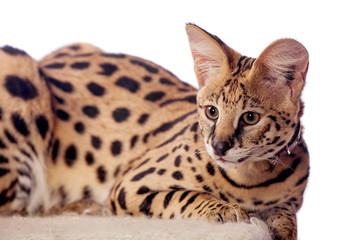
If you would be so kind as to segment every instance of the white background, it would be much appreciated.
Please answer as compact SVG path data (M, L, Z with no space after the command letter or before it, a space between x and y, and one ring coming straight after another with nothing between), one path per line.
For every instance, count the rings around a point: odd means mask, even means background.
M278 38L290 37L299 40L310 52L310 66L307 78L307 84L303 96L306 106L304 119L305 135L311 154L311 174L303 206L298 215L299 239L358 239L359 212L360 156L359 86L360 24L360 5L355 1L259 1L249 0L245 1L207 0L158 1L154 0L142 1L40 1L32 0L28 1L1 1L0 6L0 45L9 44L25 50L37 60L51 51L66 44L81 41L93 43L106 51L127 53L151 60L170 70L179 77L195 86L197 85L192 69L193 65L184 28L186 22L193 22L218 36L227 44L247 56L257 57L266 46Z

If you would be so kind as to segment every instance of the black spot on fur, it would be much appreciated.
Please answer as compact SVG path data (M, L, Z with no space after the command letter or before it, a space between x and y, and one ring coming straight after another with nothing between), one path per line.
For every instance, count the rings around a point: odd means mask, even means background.
M78 122L74 124L74 128L76 131L77 132L80 134L84 133L85 129L85 127L83 123L82 122Z
M92 197L92 192L89 186L85 186L83 189L83 198L81 199L91 199Z
M176 191L172 191L170 192L165 196L163 205L165 209L167 208L173 196Z
M172 185L168 187L170 188L168 189L177 190L175 191L181 190L185 190L185 188L179 185Z
M124 121L129 117L130 113L128 109L124 108L117 108L117 109L113 111L112 115L114 119L116 122L120 122Z
M3 140L0 138L0 149L6 149L7 147ZM1 160L0 162L1 164Z
M161 156L156 160L157 163L162 161L168 157L169 155L170 154L165 154Z
M31 142L27 142L28 145L32 151L35 155L35 156L39 156L38 155L37 151L35 147Z
M54 164L56 164L56 160L58 155L60 144L59 140L57 139L56 139L53 146L51 153L52 160Z
M1 49L8 54L15 56L18 55L27 56L27 53L25 51L15 48L11 46L5 45L7 46L2 47Z
M108 63L104 63L99 65L102 69L103 70L102 72L98 72L98 74L107 76L111 76L114 72L118 70L118 67L116 65Z
M1 168L0 169L0 177L1 177L9 173L11 171L9 169ZM3 196L0 195L1 198ZM1 202L2 200L0 197Z
M52 94L53 98L60 104L64 104L65 102L66 101L62 98L61 98L53 93Z
M165 145L170 143L176 139L178 137L184 134L188 128L190 126L188 125L186 126L178 132L175 134L170 138L160 144L161 145L159 145L155 147L159 148Z
M67 165L67 166L71 167L74 163L77 157L77 150L75 146L73 145L71 145L66 149L65 154L65 162Z
M57 54L56 54L54 58L59 58L70 55L66 53L59 53Z
M138 65L146 69L148 72L153 73L158 73L159 70L158 69L153 67L146 63L142 61L134 59L131 59L130 62L135 65Z
M80 57L78 58L83 57L89 57L95 55L92 53L85 53L81 54L77 54L73 56L75 58Z
M175 85L175 83L170 80L166 78L160 78L160 80L159 80L161 84L168 85Z
M186 196L192 191L186 191L180 196L179 201L180 202L186 198Z
M121 166L117 166L114 171L113 176L114 178L118 178L117 177L121 170Z
M95 96L103 96L105 92L105 91L104 87L103 87L98 84L94 82L90 82L92 83L87 84L87 87L90 92Z
M145 194L151 191L150 190L147 186L142 186L138 189L137 194L142 195L140 194Z
M224 200L225 202L229 202L229 201L225 194L221 192L220 193L220 198Z
M198 160L202 160L201 154L199 150L197 148L195 151L195 156L196 156Z
M6 128L4 131L5 135L9 141L13 143L17 143L16 139Z
M149 168L149 169L139 173L132 178L131 181L138 181L145 177L145 176L154 172L155 170L155 168L153 167L151 168Z
M199 193L196 194L190 198L189 199L186 204L182 207L180 213L182 213L186 210L188 206L194 202L196 198L201 194ZM190 214L191 216L191 213Z
M119 193L118 198L118 202L120 206L123 210L127 210L126 203L126 193L124 188L122 188Z
M151 158L148 158L146 159L139 164L135 169L137 169L141 167L151 160Z
M138 140L138 135L134 135L131 139L130 144L130 148L133 148Z
M198 127L198 122L195 122L192 126L190 130L193 132L196 132Z
M196 95L192 95L188 96L184 98L182 98L170 99L160 104L160 107L162 107L169 104L177 102L187 102L191 103L196 104Z
M12 116L12 122L16 130L21 134L26 137L27 136L30 134L28 127L24 119L17 113L13 113Z
M145 96L145 100L153 102L157 101L161 99L165 96L165 93L161 91L155 91L157 92L152 92L148 94Z
M68 121L70 119L70 115L65 111L61 109L57 109L59 110L56 110L56 116L60 119L64 121Z
M126 57L126 55L121 53L106 53L102 54L103 57L114 58L121 59Z
M24 100L29 100L33 99L38 96L37 90L35 86L27 79L20 78L16 76L7 76L5 80L5 86L8 92L13 96L22 98Z
M166 171L166 169L161 169L159 170L158 170L157 174L159 175L163 175Z
M205 185L204 184L203 189L208 192L213 192L213 191L209 186Z
M2 155L0 155L0 163L8 163L9 162L8 158Z
M12 194L8 194L9 191L13 191L11 190L15 188L14 187L18 184L18 180L16 177L4 190L0 192L0 206L2 206L8 202L13 201L15 197L16 192L14 190ZM7 174L9 172L11 172L7 169L4 169L0 168L0 176Z
M305 175L298 180L295 185L296 187L300 185L308 179L309 175L309 170Z
M202 175L199 174L195 176L197 181L199 182L203 182L203 178Z
M33 159L31 155L25 150L24 149L20 149L20 153L27 157L29 159L33 161Z
M151 82L152 80L153 79L149 76L144 76L143 79L145 82Z
M182 180L183 178L183 174L179 171L175 171L172 175L173 178L177 180Z
M36 125L38 129L39 133L43 139L45 139L47 132L49 128L48 120L47 120L45 116L41 115L36 118Z
M181 155L179 155L175 158L174 165L177 167L179 167L181 163Z
M92 146L96 149L100 149L102 144L102 142L100 138L96 136L91 136L91 142Z
M104 167L105 166L99 166L97 169L97 176L100 183L102 183L106 182L107 172Z
M116 85L125 89L126 89L132 93L135 93L139 88L139 83L133 79L132 79L128 77L121 77L115 82L115 86Z
M213 176L215 175L215 169L213 165L209 162L208 163L206 167L209 174Z
M189 92L190 90L191 89L181 88L176 89L180 92Z
M50 63L52 64L45 65L44 68L51 69L61 69L65 67L65 63Z
M277 118L275 117L276 116L270 115L267 117L269 118L273 121L274 121L277 132L278 131L282 128L280 126L277 122Z
M169 130L175 125L180 122L184 120L189 116L196 113L198 111L196 110L192 111L191 111L183 115L172 121L164 123L159 127L153 131L152 135L155 136L160 133L165 132Z
M111 145L111 151L113 156L116 156L120 154L122 149L122 143L119 141L113 141Z
M87 165L89 165L89 166L94 164L95 161L94 158L93 154L91 152L87 152L85 158L85 162L86 160Z
M116 206L114 201L112 199L110 202L111 205L111 209L114 214L116 213Z
M84 106L82 109L83 113L89 117L92 118L96 118L99 113L99 111L97 107L93 106Z
M87 68L91 65L90 64L89 62L76 62L72 64L71 67L73 69L82 70Z
M139 117L138 122L140 124L144 124L147 120L149 116L150 115L145 113L143 114Z
M146 197L140 206L140 207L139 211L143 213L148 216L149 216L153 215L151 214L150 211L152 203L152 202L154 198L158 193L159 192L155 192L151 194Z
M22 169L18 168L17 170L16 168L17 173L21 176L24 176L30 179L31 179L31 176L29 172L29 169Z
M73 87L71 83L67 82L63 82L56 79L50 77L46 77L46 79L49 83L53 85L59 89L65 92L70 93L73 91Z
M143 138L143 142L146 143L147 143L148 139L150 135L149 133L146 133Z
M68 48L73 51L78 51L82 48L81 47L80 45L75 45L77 44L70 46Z
M269 143L266 144L268 145L272 145L276 143L280 138L280 136L275 136L277 137L274 137L273 141Z

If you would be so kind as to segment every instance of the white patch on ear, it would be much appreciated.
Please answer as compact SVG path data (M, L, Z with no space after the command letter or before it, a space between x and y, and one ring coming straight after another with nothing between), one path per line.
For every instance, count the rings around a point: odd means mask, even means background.
M198 27L194 25L188 24L186 28L187 33L192 54L194 61L194 68L200 87L204 86L210 81L220 76L226 65L227 67L227 58L219 43L210 35L205 31Z

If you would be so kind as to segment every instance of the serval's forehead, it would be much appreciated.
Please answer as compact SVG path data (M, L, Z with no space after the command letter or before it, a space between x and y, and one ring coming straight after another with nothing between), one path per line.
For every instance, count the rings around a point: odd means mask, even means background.
M227 105L228 107L235 106L244 106L251 97L249 93L249 86L248 86L251 81L249 78L249 73L252 68L253 64L256 59L242 56L238 61L237 65L233 69L229 75L222 81L218 81L208 88L205 95L205 100L215 102L218 104L222 103Z

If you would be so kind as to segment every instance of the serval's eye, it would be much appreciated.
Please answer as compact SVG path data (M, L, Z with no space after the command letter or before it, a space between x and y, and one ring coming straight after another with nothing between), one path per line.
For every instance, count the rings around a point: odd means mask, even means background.
M242 120L245 124L250 125L254 125L259 122L260 118L260 114L253 112L247 112L242 115Z
M216 120L218 118L219 114L219 112L217 108L213 106L207 106L205 110L205 113L207 117L211 120Z

